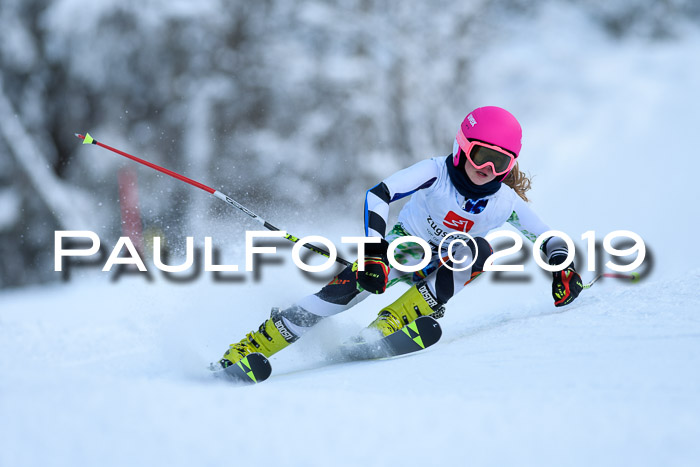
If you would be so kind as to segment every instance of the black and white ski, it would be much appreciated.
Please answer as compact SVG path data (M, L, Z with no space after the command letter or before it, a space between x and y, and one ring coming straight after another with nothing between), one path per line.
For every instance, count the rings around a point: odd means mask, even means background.
M267 357L260 353L251 353L236 363L227 367L223 367L220 362L210 364L209 369L217 376L222 376L240 383L251 384L259 383L265 380L271 375L272 369Z
M331 356L331 360L339 362L344 361L364 360L386 358L402 355L418 351L437 343L443 333L436 319L429 316L422 316L395 332L378 340L369 342L362 340L355 342L350 342L342 345L337 353Z

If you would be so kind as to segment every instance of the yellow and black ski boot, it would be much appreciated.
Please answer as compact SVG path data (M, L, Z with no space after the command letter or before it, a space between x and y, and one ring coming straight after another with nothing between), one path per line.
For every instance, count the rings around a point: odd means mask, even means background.
M440 304L431 292L425 282L422 282L413 286L398 299L393 303L381 310L376 319L367 328L377 329L383 336L387 336L409 324L420 316L429 315L437 319L444 315L444 306Z
M236 363L247 355L253 353L258 352L268 357L278 352L299 338L287 328L280 312L279 308L272 308L271 317L263 322L257 331L248 333L240 342L230 345L223 357L219 362L222 367L226 368Z

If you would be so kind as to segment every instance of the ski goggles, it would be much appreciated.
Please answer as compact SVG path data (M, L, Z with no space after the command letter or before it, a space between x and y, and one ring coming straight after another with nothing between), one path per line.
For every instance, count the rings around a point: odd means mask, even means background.
M515 163L516 156L509 152L499 147L478 141L469 141L460 130L457 134L457 142L460 149L464 152L467 159L476 169L481 169L489 165L494 173L494 175L504 175L511 171Z

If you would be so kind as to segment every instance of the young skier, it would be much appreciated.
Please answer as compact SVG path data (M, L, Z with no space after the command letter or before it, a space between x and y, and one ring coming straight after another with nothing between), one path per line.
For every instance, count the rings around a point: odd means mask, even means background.
M517 162L521 147L521 127L515 117L503 108L489 106L478 108L468 114L462 123L449 156L423 160L390 176L367 192L365 207L365 236L379 238L379 242L365 244L364 271L356 263L342 271L316 294L305 297L286 309L273 308L270 318L264 321L256 332L249 333L239 342L231 345L219 362L224 369L256 351L268 357L291 344L322 319L346 310L372 294L380 294L396 282L407 282L412 286L397 300L382 309L369 327L386 336L424 315L443 316L445 304L483 271L484 262L493 252L483 236L508 221L532 241L549 229L529 207L525 193L530 187L530 180L519 170ZM406 273L390 266L387 255L388 243L399 237L409 235L422 238L431 245L432 255L429 265L417 273ZM582 281L572 265L553 274L552 291L556 306L568 305L582 291ZM568 253L565 241L551 236L541 247L550 265L562 264ZM420 263L425 251L416 243L405 243L395 250L395 258L399 264L410 266ZM438 251L441 240L451 232L467 232L473 239L453 247L453 258L467 260L453 265L445 250ZM398 222L387 235L386 228L390 202L412 196L399 213ZM472 263L471 267L461 270L459 265Z

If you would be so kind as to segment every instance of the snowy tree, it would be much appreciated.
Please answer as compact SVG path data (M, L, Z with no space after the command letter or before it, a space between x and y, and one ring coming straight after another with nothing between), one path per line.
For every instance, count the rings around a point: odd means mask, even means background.
M3 129L0 139L0 237L5 259L0 274L0 286L55 279L50 263L50 241L56 228L76 228L74 218L90 219L92 227L108 240L121 234L117 172L127 161L82 147L72 134L89 131L98 139L195 178L285 222L301 213L319 217L330 205L361 218L362 192L386 175L421 158L449 154L456 127L466 109L483 104L471 89L472 61L503 34L509 18L532 15L538 7L526 0L484 0L473 2L399 2L386 0L227 1L101 0L1 0L0 10ZM696 1L649 2L632 0L618 2L554 0L579 6L613 36L644 35L663 41L678 33L678 18L697 22L700 12ZM206 227L208 218L231 223L198 192L149 170L138 170L143 222L189 236ZM76 199L73 214L55 206L59 197ZM25 163L30 160L44 167L33 172ZM27 136L13 134L13 128L23 128Z

